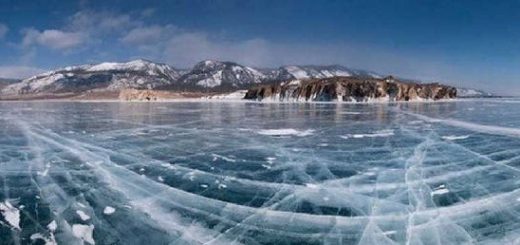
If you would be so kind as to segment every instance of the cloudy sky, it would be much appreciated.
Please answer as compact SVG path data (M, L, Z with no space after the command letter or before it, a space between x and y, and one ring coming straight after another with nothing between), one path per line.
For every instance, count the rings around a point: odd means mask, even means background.
M108 61L124 61L141 58L167 63L180 68L186 68L203 59L229 60L256 67L274 67L290 64L337 64L405 77L434 81L441 81L460 86L474 87L504 94L520 95L520 1L467 1L437 0L433 1L339 0L320 1L306 0L283 1L259 0L255 1L237 0L134 1L128 0L98 1L94 0L62 1L53 0L31 1L0 0L0 77L22 78L42 71L70 65Z

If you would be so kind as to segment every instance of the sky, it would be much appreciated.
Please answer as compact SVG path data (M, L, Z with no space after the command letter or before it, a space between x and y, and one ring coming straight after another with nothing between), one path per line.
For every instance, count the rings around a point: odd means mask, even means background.
M28 1L0 0L0 77L23 78L48 70L66 66L109 61L127 61L138 58L166 63L179 68L187 68L204 59L224 60L261 68L285 65L324 65L335 64L413 79L436 81L453 85L480 89L505 95L520 95L520 1L413 0L331 0L325 1L303 0L206 0L157 1L151 0L80 0L76 1L40 0Z

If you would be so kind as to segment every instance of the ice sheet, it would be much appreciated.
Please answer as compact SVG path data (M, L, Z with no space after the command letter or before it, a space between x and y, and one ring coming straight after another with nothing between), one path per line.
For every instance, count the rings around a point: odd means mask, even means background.
M0 103L0 240L10 244L39 241L48 244L306 244L515 244L520 234L520 188L520 140L518 136L520 111L512 102L471 100L443 103L385 105L214 103L96 103L32 102Z

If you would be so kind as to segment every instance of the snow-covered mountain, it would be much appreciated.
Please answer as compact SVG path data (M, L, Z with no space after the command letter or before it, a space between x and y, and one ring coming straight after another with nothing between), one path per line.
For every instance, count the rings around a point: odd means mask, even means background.
M300 66L296 66L283 66L275 70L267 71L267 78L274 80L284 80L299 79L322 78L326 78L338 76L356 77L375 78L380 78L383 77L373 72L362 70L352 69L337 65L325 66L316 66L312 65Z
M307 79L321 79L333 77L352 77L372 79L377 79L383 77L377 73L363 70L352 69L338 65L324 66L305 65L301 66L284 66L277 68L271 68L258 69L231 62L208 60L197 63L193 68L184 70L174 68L168 65L140 59L124 63L114 63L108 62L102 63L67 67L45 73L17 82L11 81L0 84L1 95L42 94L65 93L79 93L92 90L99 91L118 91L129 88L140 89L150 89L205 92L232 91L239 89L247 89L255 85L265 83L271 84L279 82ZM458 88L458 97L486 97L494 95L485 92L473 89Z
M479 97L493 97L494 95L490 93L479 90L466 88L457 88L457 96L460 97L464 98Z
M350 76L374 78L381 77L373 72L351 69L340 66L284 66L273 69L257 69L232 62L227 62L207 60L198 63L192 69L186 70L177 69L165 64L161 64L140 59L124 63L104 63L65 67L57 70L44 73L24 80L18 83L6 85L0 92L5 95L35 94L77 92L93 90L117 91L128 88L147 89L188 90L205 92L210 91L229 91L248 88L252 85L267 82L314 78L325 78L337 76Z
M221 90L243 88L248 87L252 84L257 84L263 82L266 77L263 73L253 68L245 66L232 62L225 62L209 60L205 60L196 64L191 70L180 77L177 82L170 85L171 88L178 87L195 89L199 88L214 90Z
M197 88L201 88L215 90L225 90L241 88L248 88L253 84L257 84L265 82L293 80L296 79L324 78L339 76L349 76L375 78L381 78L378 74L366 71L353 69L335 65L331 66L284 66L274 69L258 69L242 65L232 62L225 62L209 60L205 60L195 65L192 70L181 76L177 83L170 85L172 87Z
M96 89L115 91L125 88L136 88L140 89L153 88L166 85L171 83L180 77L179 71L165 64L154 63L149 61L140 59L124 63L103 63L90 65L72 66L44 73L24 80L18 83L12 84L2 89L2 94L28 94L78 92Z

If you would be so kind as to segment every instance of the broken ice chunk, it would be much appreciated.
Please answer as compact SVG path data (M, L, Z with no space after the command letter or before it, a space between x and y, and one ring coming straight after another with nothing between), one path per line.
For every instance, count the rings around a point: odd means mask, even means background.
M110 206L106 206L104 209L103 214L108 215L110 215L114 213L116 209Z
M20 230L19 221L20 223L20 211L16 208L8 201L4 201L6 202L0 203L0 212L4 218L6 222L14 228Z
M93 235L94 225L73 224L72 227L72 231L74 236L92 245L95 245L95 240L94 242Z
M55 220L52 221L52 222L47 225L47 228L51 231L55 231L57 228L57 224Z
M89 220L90 218L90 216L85 213L85 212L81 210L77 210L76 212L80 218L84 221Z
M446 185L440 185L431 192L431 196L437 195L441 195L451 192L444 186Z

